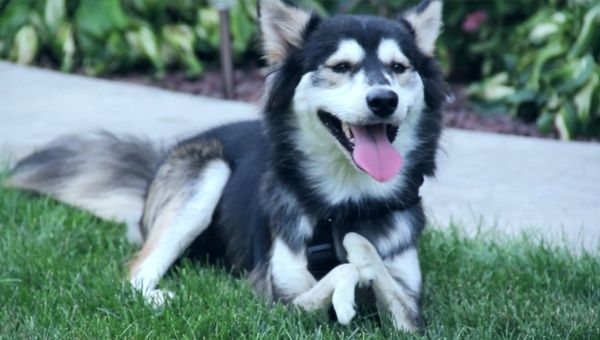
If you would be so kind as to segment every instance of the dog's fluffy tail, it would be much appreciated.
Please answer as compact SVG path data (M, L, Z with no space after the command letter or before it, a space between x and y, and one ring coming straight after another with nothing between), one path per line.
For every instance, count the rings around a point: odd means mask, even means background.
M131 242L141 243L142 239L139 227L139 221L142 214L145 194L157 168L166 153L165 149L145 140L131 137L121 138L108 133L99 133L89 137L68 136L57 140L19 161L13 169L6 182L7 187L19 188L49 195L64 202L91 212L100 217L127 223L128 227L127 237Z

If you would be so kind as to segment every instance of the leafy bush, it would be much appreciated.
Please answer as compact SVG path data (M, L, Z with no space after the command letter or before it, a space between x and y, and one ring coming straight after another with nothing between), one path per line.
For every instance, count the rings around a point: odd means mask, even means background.
M215 56L219 41L218 13L208 0L0 0L0 56L24 63L31 63L41 56L49 56L61 65L61 70L70 71L82 65L88 74L97 74L125 70L148 63L160 74L170 65L184 66L192 76L201 72L201 65L198 56L205 60ZM525 1L526 6L510 1L495 0L482 2L464 1L454 1L446 6L446 28L441 40L440 56L451 78L461 80L478 79L482 63L495 53L480 53L481 48L471 48L480 42L499 41L510 34L510 20L527 17L542 0ZM312 8L322 15L339 12L352 13L372 13L392 17L398 16L404 8L415 4L418 0L386 0L366 1L354 0L340 1L296 0L302 6ZM233 42L237 58L249 52L256 55L257 45L252 43L256 32L256 0L230 1L235 4L231 12ZM475 32L467 34L460 28L464 17L479 9L490 13L488 23Z
M508 112L527 120L535 120L540 130L547 133L555 129L563 140L581 136L600 137L600 4L586 1L556 2L558 8L542 8L535 15L513 28L513 38L504 42L504 49L495 49L502 61L493 67L495 74L470 87L470 93L474 99L480 100L489 108Z
M158 76L168 67L174 65L183 66L190 76L202 74L203 66L198 56L214 55L219 46L219 15L216 7L209 5L209 0L0 0L0 57L28 64L33 62L41 55L47 55L60 64L61 70L68 72L81 65L88 74L94 75L128 69L141 65L150 64ZM233 1L231 14L235 56L239 58L248 49L255 31L256 0Z

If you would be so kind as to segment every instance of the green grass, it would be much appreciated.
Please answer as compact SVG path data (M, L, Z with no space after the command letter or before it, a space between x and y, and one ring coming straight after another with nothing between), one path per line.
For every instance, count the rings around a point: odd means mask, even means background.
M164 281L163 285L176 292L176 298L161 311L150 309L124 282L124 266L135 250L124 241L122 225L104 222L48 199L0 188L0 338L12 339L27 338L95 339L132 338L214 338L227 339L250 338L326 338L401 338L410 336L392 330L388 321L381 324L372 317L361 316L346 327L328 321L320 314L307 314L279 304L270 309L253 296L246 281L232 278L222 269L186 262ZM422 237L420 254L425 278L423 307L428 325L421 336L428 338L553 338L600 339L600 259L598 255L583 254L576 257L563 250L522 240L495 242L486 237L466 238L456 231L444 232L429 229Z

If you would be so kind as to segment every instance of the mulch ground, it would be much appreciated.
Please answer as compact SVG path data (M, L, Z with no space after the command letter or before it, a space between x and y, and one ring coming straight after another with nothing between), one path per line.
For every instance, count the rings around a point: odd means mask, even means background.
M557 134L550 134L544 135L539 132L534 124L528 123L509 115L486 115L475 112L469 105L465 93L464 86L452 83L451 87L453 98L444 111L444 121L446 126L455 128L507 134L548 138L557 138ZM186 78L183 72L171 72L162 79L158 80L146 74L134 74L114 76L110 79L160 87L171 90L212 97L223 98L223 83L220 71L216 69L208 69L200 79L193 80ZM265 75L263 70L256 68L245 70L241 69L235 70L235 99L247 102L257 102L262 94Z

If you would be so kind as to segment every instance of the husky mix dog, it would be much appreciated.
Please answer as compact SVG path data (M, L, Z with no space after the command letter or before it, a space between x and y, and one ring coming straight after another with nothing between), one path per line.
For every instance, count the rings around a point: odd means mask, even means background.
M260 20L265 56L273 70L266 83L262 120L236 123L218 127L166 148L139 139L102 134L84 137L63 137L20 161L13 170L7 185L50 195L103 217L127 222L129 239L142 247L130 266L129 281L151 304L160 305L173 294L157 287L160 279L180 256L201 256L219 259L235 270L248 272L257 293L270 300L287 302L307 310L325 309L332 305L339 323L346 324L355 316L355 287L368 287L378 307L390 313L398 329L415 330L420 326L419 298L422 284L416 242L426 222L418 191L425 176L433 175L436 151L441 129L441 108L448 90L433 56L435 41L441 29L441 0L426 0L394 21L372 16L343 15L323 18L278 0L261 0Z

